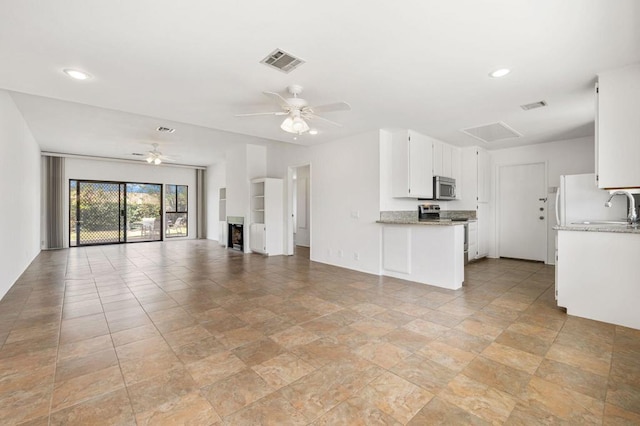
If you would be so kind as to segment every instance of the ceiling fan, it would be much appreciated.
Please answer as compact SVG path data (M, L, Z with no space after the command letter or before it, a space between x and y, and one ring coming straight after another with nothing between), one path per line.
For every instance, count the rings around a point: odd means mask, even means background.
M238 114L235 116L240 117L266 115L286 116L280 127L287 132L299 135L306 132L310 132L310 134L315 134L318 130L311 129L307 121L316 119L324 121L337 126L342 126L338 123L318 115L318 113L322 113L338 111L347 111L351 110L351 106L344 101L328 104L316 106L310 106L305 99L298 97L303 92L303 87L299 85L289 85L287 90L291 97L285 98L278 93L265 91L264 94L278 104L282 109L282 111L277 111L256 113Z
M146 161L151 164L160 165L163 161L172 162L176 161L172 158L164 155L158 149L158 143L152 143L153 149L147 152Z

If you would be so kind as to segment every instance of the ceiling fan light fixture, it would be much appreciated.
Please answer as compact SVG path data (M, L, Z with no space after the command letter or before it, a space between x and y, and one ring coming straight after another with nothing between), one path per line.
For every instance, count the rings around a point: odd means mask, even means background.
M309 130L309 134L312 135L316 135L318 134L318 130L314 128L312 128Z
M308 131L310 129L306 121L299 116L295 116L293 117L289 116L281 123L281 129L289 133L297 134L301 134Z
M295 132L299 134L305 132L309 130L309 126L308 125L301 117L298 116L292 119L292 128Z
M146 160L148 163L152 163L153 161L153 157L150 156L146 158Z
M162 161L161 160L159 157L156 157L153 161L154 164L157 165L161 164Z

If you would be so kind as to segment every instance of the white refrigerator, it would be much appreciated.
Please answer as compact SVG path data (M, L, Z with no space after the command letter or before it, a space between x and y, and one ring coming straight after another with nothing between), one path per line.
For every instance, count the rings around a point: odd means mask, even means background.
M560 177L560 184L556 197L556 224L563 226L571 226L587 221L625 221L627 217L627 202L625 197L616 196L612 201L612 207L605 207L605 203L610 196L609 191L597 188L594 174L580 174L576 175L564 175Z

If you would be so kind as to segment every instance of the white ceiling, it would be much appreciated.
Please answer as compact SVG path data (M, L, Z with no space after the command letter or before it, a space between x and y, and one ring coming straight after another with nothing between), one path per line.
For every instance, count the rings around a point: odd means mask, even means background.
M636 0L470 0L338 1L250 0L231 2L196 0L185 2L162 0L111 1L63 0L44 2L40 0L0 1L0 87L9 90L43 150L127 158L131 152L145 152L148 143L159 140L163 153L181 156L181 162L200 165L215 163L228 144L259 139L308 144L324 142L378 128L408 128L460 146L482 143L459 131L464 128L502 121L525 136L484 146L496 148L593 135L593 86L597 72L640 62L640 2ZM237 118L234 114L275 110L262 91L284 91L293 82L305 86L303 97L313 105L343 100L351 104L353 111L329 113L325 117L345 124L340 129L319 121L313 124L321 131L318 136L302 135L297 141L278 127L282 117L265 116ZM304 65L286 75L259 62L277 47L306 60ZM73 81L60 71L64 68L81 68L95 77L85 82ZM501 67L511 68L513 73L502 79L488 78L488 72ZM518 106L542 100L549 102L546 108L524 111ZM173 135L159 135L153 130L159 125L178 128Z

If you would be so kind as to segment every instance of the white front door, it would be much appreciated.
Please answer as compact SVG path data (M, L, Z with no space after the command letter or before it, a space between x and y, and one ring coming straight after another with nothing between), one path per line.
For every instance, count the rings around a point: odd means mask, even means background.
M541 261L547 261L547 218L548 214L546 199L545 165L541 163L533 164L503 166L499 167L498 184L498 214L499 256L513 258Z

